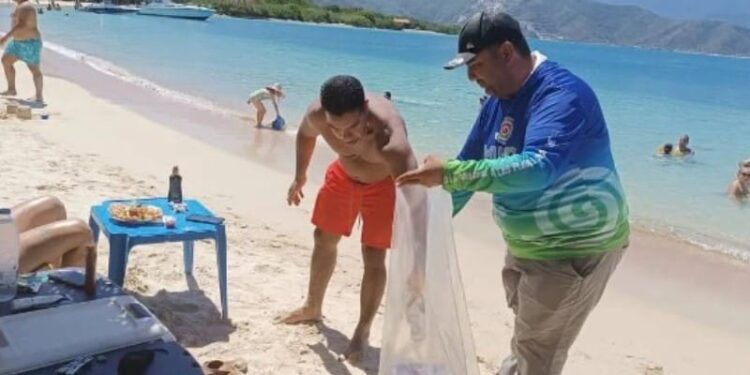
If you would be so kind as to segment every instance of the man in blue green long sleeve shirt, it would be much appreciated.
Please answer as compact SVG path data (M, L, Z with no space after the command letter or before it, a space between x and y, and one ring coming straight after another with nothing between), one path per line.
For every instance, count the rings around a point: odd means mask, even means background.
M445 66L448 70L467 63L468 77L490 94L457 159L444 162L433 156L427 158L423 166L399 177L399 184L441 185L453 194L454 215L462 209L474 192L488 192L493 194L493 217L503 233L508 249L503 275L507 301L516 316L510 356L503 362L500 374L540 375L561 374L569 349L590 312L599 300L628 243L629 231L627 204L612 157L607 127L596 96L585 82L540 53L531 51L516 20L504 13L482 12L469 19L459 35L459 55Z

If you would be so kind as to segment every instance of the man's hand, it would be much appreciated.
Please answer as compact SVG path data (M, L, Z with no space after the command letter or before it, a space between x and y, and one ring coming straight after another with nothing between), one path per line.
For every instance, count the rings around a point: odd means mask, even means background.
M441 159L433 154L425 158L423 165L416 169L403 174L396 179L396 183L400 186L405 185L419 184L428 187L438 186L443 184L444 165Z
M288 193L287 201L289 205L293 205L298 206L304 196L302 189L306 182L306 178L304 177L302 178L297 178L294 180L289 188Z

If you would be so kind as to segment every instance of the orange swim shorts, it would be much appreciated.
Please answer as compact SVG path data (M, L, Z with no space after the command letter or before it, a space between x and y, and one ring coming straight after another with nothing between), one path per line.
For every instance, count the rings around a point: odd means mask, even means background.
M381 181L369 184L364 184L351 179L344 169L339 160L335 160L327 169L324 183L320 189L316 200L312 218L312 223L319 229L327 233L349 237L355 221L361 215L363 227L361 241L363 245L383 249L390 248L391 241L395 202L395 184L393 178L389 176Z

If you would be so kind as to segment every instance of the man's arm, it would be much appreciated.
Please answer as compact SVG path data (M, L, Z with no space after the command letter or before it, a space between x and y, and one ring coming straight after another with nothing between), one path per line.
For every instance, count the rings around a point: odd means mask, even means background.
M473 127L456 159L464 161L471 160L480 160L484 158L483 149L483 127L491 117L492 111L498 111L497 99L491 97L487 99L475 121ZM457 215L465 206L473 196L474 191L466 190L457 190L451 192L453 207L453 216Z
M296 143L296 159L295 180L300 181L304 183L306 180L307 172L313 153L316 143L316 139L319 134L318 130L313 124L310 119L313 110L308 109L297 132Z
M568 161L570 154L579 146L586 122L585 111L576 95L570 92L560 90L550 93L537 104L537 108L531 113L523 150L519 154L493 159L463 161L459 160L451 160L445 163L443 179L443 187L449 191L467 190L472 191L483 191L495 193L517 193L541 190L556 180L558 173Z
M273 106L277 117L279 116L279 111L278 106L277 99L275 95L272 95L271 99L272 101Z
M418 164L415 157L407 136L405 123L402 117L395 110L384 119L386 124L381 135L382 140L377 141L382 145L380 151L382 156L388 164L391 171L391 175L395 178L406 172L417 168Z
M304 197L302 190L307 180L307 171L316 143L316 139L319 134L311 117L315 113L312 105L308 110L303 119L298 131L295 145L296 151L296 164L295 177L288 191L287 198L287 204L298 206Z
M22 29L25 28L29 18L35 16L35 11L33 7L29 6L22 6L16 9L18 20L15 26L0 39L0 44L4 44L9 38L14 37L17 32Z

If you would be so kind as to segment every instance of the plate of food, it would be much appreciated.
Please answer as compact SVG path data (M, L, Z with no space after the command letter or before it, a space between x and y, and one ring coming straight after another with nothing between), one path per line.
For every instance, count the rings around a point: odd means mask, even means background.
M112 203L108 208L110 216L114 221L127 224L162 224L163 213L159 207L151 205L136 203Z

